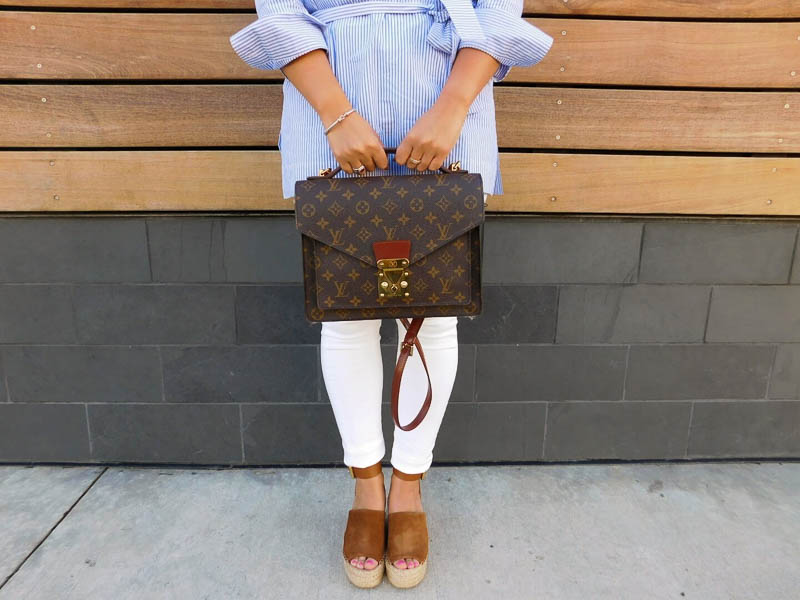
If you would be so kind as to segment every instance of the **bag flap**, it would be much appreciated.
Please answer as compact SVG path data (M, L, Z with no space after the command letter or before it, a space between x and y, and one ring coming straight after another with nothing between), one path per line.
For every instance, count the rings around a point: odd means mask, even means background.
M375 267L376 261L373 251L373 241L411 240L410 262L414 263L465 232L481 224L484 220L482 180L479 173L461 172L446 173L436 172L405 176L391 176L314 178L297 181L295 185L295 207L296 227L302 233Z

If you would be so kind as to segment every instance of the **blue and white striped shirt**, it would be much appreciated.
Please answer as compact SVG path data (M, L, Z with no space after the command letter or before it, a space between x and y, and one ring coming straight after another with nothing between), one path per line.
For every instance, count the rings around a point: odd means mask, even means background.
M333 71L353 107L372 125L386 147L397 147L418 118L434 104L444 86L459 48L475 47L497 58L500 66L470 106L462 131L444 164L459 160L462 168L481 175L485 194L503 193L497 144L493 83L504 79L513 65L530 66L540 62L553 44L553 37L521 18L524 0L363 0L255 0L258 19L229 37L232 48L247 64L260 69L277 69L317 47L326 50ZM279 140L284 198L294 197L294 182L319 173L319 169L338 166L324 133L325 126L309 102L286 77L283 86L283 107ZM389 169L377 169L368 175L409 174L418 172L398 163L389 155ZM340 170L336 177L356 177Z

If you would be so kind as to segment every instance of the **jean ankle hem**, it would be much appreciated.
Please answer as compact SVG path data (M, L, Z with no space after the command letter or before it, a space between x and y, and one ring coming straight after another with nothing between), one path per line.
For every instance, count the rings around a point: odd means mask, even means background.
M379 443L369 448L353 451L345 450L343 461L345 465L360 468L370 466L382 460L385 455L385 446L382 439Z

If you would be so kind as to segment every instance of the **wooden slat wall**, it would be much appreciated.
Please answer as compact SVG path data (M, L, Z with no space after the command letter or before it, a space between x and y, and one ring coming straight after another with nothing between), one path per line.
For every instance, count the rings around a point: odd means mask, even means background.
M515 68L495 90L505 194L491 198L489 211L586 213L750 215L800 216L800 1L672 0L527 0L525 18L557 38L550 54L534 68ZM0 207L0 211L262 210L292 209L292 201L281 198L278 139L282 73L249 68L231 49L227 37L254 19L253 0L133 0L0 2Z

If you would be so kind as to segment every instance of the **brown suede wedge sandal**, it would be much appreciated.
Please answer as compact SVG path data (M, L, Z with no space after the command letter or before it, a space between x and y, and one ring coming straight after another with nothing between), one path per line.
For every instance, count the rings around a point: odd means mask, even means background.
M385 568L385 557L386 521L385 510L359 508L349 510L343 544L343 551L345 571L350 582L360 588L371 588L381 584ZM373 477L382 472L381 462L364 468L347 466L353 478L366 478ZM378 561L378 565L371 569L359 568L350 564L350 560L360 556L370 557Z
M388 513L388 531L385 567L388 580L394 586L400 588L409 588L415 586L422 581L426 574L428 563L427 559L429 542L426 515L425 511L398 511ZM394 566L394 562L403 558L411 558L420 562L418 566L406 569L402 569ZM408 474L393 468L393 474L399 478L410 481L424 478L425 472L417 474Z

